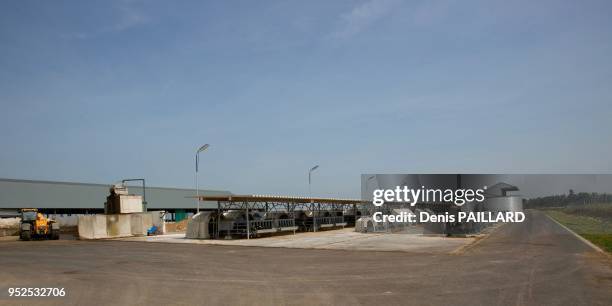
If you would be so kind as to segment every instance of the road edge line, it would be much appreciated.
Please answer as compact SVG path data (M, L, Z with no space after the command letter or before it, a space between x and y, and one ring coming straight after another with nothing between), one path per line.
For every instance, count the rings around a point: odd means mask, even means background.
M557 224L576 237L587 245L594 249L595 251L599 252L608 257L610 257L610 254L609 254L598 246L594 244L585 238L581 236L569 228L558 221L548 214L544 213L548 218Z

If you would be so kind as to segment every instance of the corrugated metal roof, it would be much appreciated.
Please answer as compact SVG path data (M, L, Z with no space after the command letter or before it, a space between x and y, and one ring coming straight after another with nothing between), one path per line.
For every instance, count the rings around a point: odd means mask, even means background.
M494 196L507 196L507 192L512 191L519 191L519 188L516 186L508 184L503 182L499 182L499 183L493 185L487 188L486 193L487 195Z
M78 209L103 209L111 185L67 182L8 179L0 179L0 208L18 208L31 207L35 208ZM162 187L147 187L146 196L148 209L193 209L196 205L195 199L188 197L195 196L195 189L170 188ZM230 191L200 190L200 194L211 195L231 195ZM142 188L137 186L129 186L129 194L142 194ZM201 208L216 208L216 202L201 202Z
M324 198L316 198L292 196L262 195L201 195L199 198L203 201L213 201L236 202L266 202L289 203L312 203L310 202L321 204L367 204L367 202L359 199Z

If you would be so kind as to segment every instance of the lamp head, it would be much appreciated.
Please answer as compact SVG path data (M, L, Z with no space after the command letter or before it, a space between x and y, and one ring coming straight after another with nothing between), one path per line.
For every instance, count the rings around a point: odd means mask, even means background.
M203 151L207 149L209 149L207 148L211 145L207 144L205 144L199 148L197 152L198 152L198 153Z

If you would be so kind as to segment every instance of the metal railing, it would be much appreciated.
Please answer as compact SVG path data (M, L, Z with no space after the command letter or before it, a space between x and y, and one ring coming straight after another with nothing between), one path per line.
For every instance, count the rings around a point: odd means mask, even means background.
M275 224L275 220L251 220L253 221L249 221L250 226L252 230L267 229L272 229L276 227ZM245 225L246 227L246 221L244 221Z
M333 225L346 223L344 221L344 217L342 216L336 216L332 217L316 217L316 224L319 225Z
M268 220L249 220L250 229L251 231L260 230L276 229L280 230L282 228L291 228L295 227L295 219L270 219ZM228 232L239 233L246 232L247 226L246 220L234 220L232 221L221 221L220 228L221 232Z
M272 229L288 227L294 227L295 225L295 220L293 219L273 219L269 220L254 220L249 222L252 229Z
M277 219L277 227L283 228L290 227L295 227L295 219Z

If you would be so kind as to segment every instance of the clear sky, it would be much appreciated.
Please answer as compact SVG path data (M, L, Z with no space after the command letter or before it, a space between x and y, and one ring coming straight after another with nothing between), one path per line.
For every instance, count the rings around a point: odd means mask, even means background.
M360 196L360 173L526 173L612 173L612 1L396 1L0 1L0 177L108 183L127 177L145 177L150 186L194 187L194 152L201 144L210 143L210 150L201 155L201 187L242 193L307 194L307 169L316 164L322 165L313 176L313 194L328 196Z

